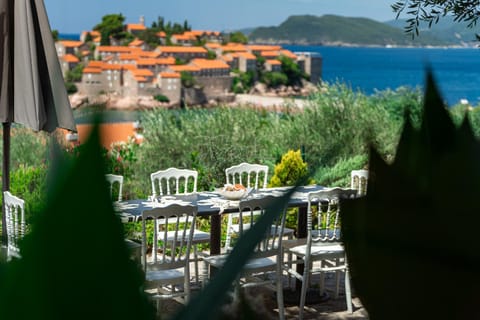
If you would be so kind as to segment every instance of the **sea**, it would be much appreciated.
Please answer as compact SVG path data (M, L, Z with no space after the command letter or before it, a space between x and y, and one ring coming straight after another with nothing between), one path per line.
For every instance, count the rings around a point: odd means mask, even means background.
M284 47L294 52L312 52L320 54L323 62L322 71L322 81L333 84L339 82L344 83L354 90L369 95L388 89L394 90L400 87L406 87L424 89L427 68L431 69L442 96L447 105L452 106L464 102L476 107L480 102L480 49L476 48L411 48L389 47L345 47L284 45Z

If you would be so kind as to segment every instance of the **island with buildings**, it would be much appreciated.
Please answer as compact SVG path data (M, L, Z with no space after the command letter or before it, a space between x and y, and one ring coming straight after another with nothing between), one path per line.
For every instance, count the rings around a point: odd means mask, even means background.
M97 103L109 103L112 108L154 107L158 105L177 106L186 105L202 105L216 103L227 103L235 101L235 96L240 93L273 96L298 96L310 94L321 78L322 64L321 56L306 52L298 53L287 50L278 45L269 45L242 43L230 41L223 33L216 31L186 30L177 34L167 34L162 31L155 33L159 44L153 47L136 36L146 30L144 19L140 18L139 23L124 24L124 29L131 39L128 43L117 43L112 38L109 45L102 44L102 34L95 30L82 32L79 40L56 40L57 52L65 79L72 78L68 75L75 69L78 75L74 83L74 90L69 90L73 107ZM302 75L293 85L290 81L288 71L282 70L286 66ZM257 81L260 69L265 80L261 83Z

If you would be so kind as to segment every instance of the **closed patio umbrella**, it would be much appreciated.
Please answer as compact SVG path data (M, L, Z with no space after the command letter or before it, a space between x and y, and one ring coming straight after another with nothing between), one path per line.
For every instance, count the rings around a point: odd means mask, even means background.
M0 120L3 125L3 148L2 191L9 190L10 127L10 123L19 123L36 131L43 131L52 132L58 127L76 132L76 128L71 107L66 90L43 0L0 0ZM2 213L2 244L6 243L6 234L5 215Z

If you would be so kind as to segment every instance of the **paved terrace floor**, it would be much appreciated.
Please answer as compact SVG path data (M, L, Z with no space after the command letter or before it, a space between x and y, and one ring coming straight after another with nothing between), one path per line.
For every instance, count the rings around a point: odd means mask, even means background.
M326 291L329 297L326 301L319 302L314 304L307 305L304 312L304 319L333 320L369 320L368 314L362 305L360 300L355 294L354 289L352 289L353 299L353 313L348 313L344 293L344 283L342 278L340 285L340 294L338 298L334 300L334 287L335 279L334 274L326 274ZM278 319L278 312L275 292L263 287L257 287L245 290L245 297L252 309L257 312L255 319L270 320L274 320ZM170 319L183 305L173 300L167 300L162 302L161 312L156 319ZM238 314L238 306L232 303L221 308L222 316L220 319L239 319ZM291 304L286 303L285 316L286 320L297 319L299 311L298 304ZM318 285L318 275L314 275L312 281L313 286ZM287 288L287 281L285 276L285 288ZM197 293L199 289L193 290L193 294Z

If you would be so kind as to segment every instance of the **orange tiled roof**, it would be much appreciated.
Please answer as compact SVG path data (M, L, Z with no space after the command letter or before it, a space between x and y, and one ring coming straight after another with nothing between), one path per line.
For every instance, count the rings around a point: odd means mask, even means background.
M245 45L236 43L228 43L228 44L221 47L222 51L227 52L236 52L247 51L247 47Z
M260 54L263 57L278 57L279 54L278 51L261 51Z
M137 53L123 53L119 55L119 59L122 60L135 60L140 58L139 54Z
M139 39L135 39L129 43L129 46L138 47L138 46L142 46L144 43L144 41Z
M123 69L126 70L133 70L137 69L137 66L133 64L122 64Z
M117 53L126 52L131 52L129 53L141 51L141 48L138 48L134 47L134 48L123 46L98 46L98 48L97 48L99 52L119 52Z
M220 33L219 31L213 31L197 30L194 30L190 31L190 33L196 36L201 36L205 35L209 36L213 35L217 36L221 34Z
M144 58L142 59L137 59L136 62L137 65L152 65L152 66L157 64L157 59L148 59Z
M160 55L160 53L152 51L141 51L143 52L139 53L139 56L143 58L158 58Z
M193 59L190 63L200 68L201 69L228 69L231 67L223 61L216 59L217 60L199 59Z
M172 71L177 72L184 72L182 71L189 72L197 72L201 70L197 66L189 65L173 65L169 67Z
M88 56L90 53L90 51L88 50L84 50L81 52L82 56Z
M75 63L79 62L78 56L77 58L75 55L69 54L67 54L63 56L63 60L66 62L71 63Z
M273 59L267 59L266 62L267 63L271 65L281 65L281 62L279 60Z
M142 24L127 24L126 27L127 30L132 30L139 31L146 30L146 27Z
M181 77L180 73L176 72L161 72L160 75L162 78L179 78Z
M158 58L156 59L156 63L159 65L172 65L176 63L175 58L171 57L166 57L168 58Z
M292 52L288 50L285 49L280 51L280 54L292 59L296 60L297 59L297 55L296 55Z
M183 34L176 34L172 35L172 38L174 38L178 40L182 40L187 41L195 40L195 36L194 36L190 34L185 34L185 33Z
M239 52L235 54L239 57L240 57L250 60L255 60L257 59L255 55L249 52Z
M101 73L102 71L102 69L97 67L86 67L83 69L83 73Z
M90 30L92 31L84 31L82 32L82 36L86 35L88 33L93 37L91 38L96 37L100 37L101 35L101 33L99 31L95 30Z
M282 49L281 46L273 45L247 45L248 49L252 51L277 51Z
M202 36L205 32L206 31L198 30L191 30L193 31L185 32L185 33L195 36Z
M234 54L224 54L226 55L222 55L221 58L222 59L227 62L230 62L234 60Z
M135 77L140 76L149 77L153 76L153 74L150 70L146 69L132 69L130 70L129 70Z
M100 68L102 67L104 63L103 61L99 61L93 60L94 61L89 61L87 65L87 67L100 67Z
M98 42L98 44L101 40L101 36L97 37L96 36L93 40L93 42Z
M163 31L161 31L156 34L157 36L162 38L165 37L166 37L166 33Z
M213 49L216 49L221 48L221 44L220 43L212 42L208 42L210 43L206 43L205 46L206 47Z
M84 43L80 41L68 40L60 40L62 41L58 41L65 47L78 47L82 45Z
M194 46L190 47L184 46L159 46L155 49L163 53L205 53L205 55L208 51L205 48L201 47Z
M107 63L102 66L102 70L119 70L123 69L123 65L121 64L115 64Z

